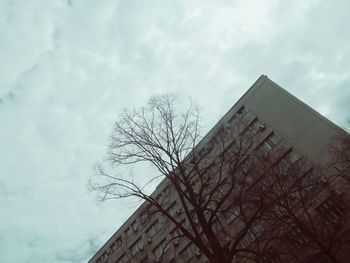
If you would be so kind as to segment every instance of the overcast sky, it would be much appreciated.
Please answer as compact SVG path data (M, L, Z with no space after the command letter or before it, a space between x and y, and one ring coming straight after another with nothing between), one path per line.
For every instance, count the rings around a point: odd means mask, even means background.
M139 107L153 94L168 92L194 97L202 109L204 131L208 130L263 73L268 77L339 125L344 125L346 118L350 116L350 2L338 0L329 1L305 0L284 1L164 0L94 0L0 0L0 238L0 261L6 263L59 263L86 262L131 214L135 206L129 202L109 202L98 206L93 194L88 192L87 183L93 174L93 164L103 158L112 124L124 107Z

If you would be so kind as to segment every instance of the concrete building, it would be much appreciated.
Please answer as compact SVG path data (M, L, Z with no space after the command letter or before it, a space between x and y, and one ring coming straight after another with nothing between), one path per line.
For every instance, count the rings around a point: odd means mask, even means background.
M329 151L329 146L334 142L334 138L345 134L343 130L270 80L263 74L252 86L234 105L209 132L199 144L199 148L204 147L213 138L220 127L228 127L231 120L238 114L242 112L247 113L247 123L257 135L256 144L269 151L275 151L274 147L278 148L280 140L287 151L292 152L315 164L324 164L330 161L332 157ZM161 217L149 218L145 216L144 211L150 207L144 202L89 261L91 263L119 263L134 262L138 263L155 262L161 256L166 240L173 236L176 230L172 224ZM195 246L186 241L175 241L167 249L162 262L207 262ZM344 231L344 245L342 245L339 253L341 262L349 262L345 259L350 255L345 251L350 249L350 232ZM180 220L185 216L175 197L168 201L170 212ZM169 189L166 182L162 182L157 188L153 195L158 197L165 194ZM272 136L276 136L276 142Z

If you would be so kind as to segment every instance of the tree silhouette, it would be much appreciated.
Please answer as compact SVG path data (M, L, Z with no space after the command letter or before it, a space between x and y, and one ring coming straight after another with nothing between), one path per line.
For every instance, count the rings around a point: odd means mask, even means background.
M211 263L229 263L238 261L273 262L285 257L296 258L295 249L298 245L302 245L298 236L289 233L299 230L314 240L305 254L314 254L320 253L330 258L333 254L338 230L344 221L342 215L336 227L330 227L330 235L316 237L319 227L332 226L316 213L310 212L319 194L325 191L323 180L328 180L327 173L322 178L314 173L316 168L306 162L290 147L282 146L281 138L275 133L270 133L266 139L261 141L265 126L243 107L217 125L202 139L200 132L200 115L197 106L191 101L187 107L182 107L174 96L166 96L152 97L147 105L138 110L124 111L114 126L109 149L107 162L113 169L108 169L103 163L96 168L100 179L90 182L91 188L99 192L101 200L135 197L145 201L146 207L141 215L141 220L145 221L151 231L156 218L160 224L172 230L154 252L153 261L160 262L165 257L168 246L177 245L180 241L189 245L179 253L181 259L188 259L199 251ZM152 176L145 176L143 172L132 172L136 165L149 163L157 170ZM150 185L162 180L154 193L149 192ZM124 167L129 168L126 176Z

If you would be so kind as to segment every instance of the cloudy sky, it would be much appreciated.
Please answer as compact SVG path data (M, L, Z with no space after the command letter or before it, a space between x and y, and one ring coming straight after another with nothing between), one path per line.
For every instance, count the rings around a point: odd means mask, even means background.
M59 263L86 262L136 208L131 202L109 202L98 205L94 195L88 191L87 183L93 174L93 164L103 158L112 124L124 107L139 107L153 94L169 92L195 98L202 109L204 129L209 129L253 83L260 75L264 74L339 125L345 125L346 118L350 116L350 2L346 0L323 1L313 0L278 1L246 0L231 1L219 0L149 0L145 1L127 0L29 0L0 0L0 234L0 248L1 262L8 263Z

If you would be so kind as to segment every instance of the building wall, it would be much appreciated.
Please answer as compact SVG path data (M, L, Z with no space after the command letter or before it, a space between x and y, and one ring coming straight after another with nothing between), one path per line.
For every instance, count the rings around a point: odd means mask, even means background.
M293 147L294 150L315 164L323 164L329 161L331 156L328 152L329 145L334 143L333 138L340 135L344 134L344 131L281 88L276 84L263 75L254 84L223 117L204 138L200 143L198 147L205 145L212 136L214 136L218 129L232 118L233 115L243 106L250 111L250 119L258 118L266 127L261 133L258 140L262 141L273 131L283 138L286 143ZM142 223L140 212L146 208L147 204L143 204L136 211L123 225L92 258L89 262L94 262L98 263L102 262L115 263L120 256L127 251L132 244L141 237L144 245L144 250L135 257L132 258L131 262L142 262L143 257L148 253L152 255L152 251L164 237L168 236L173 228L170 223L165 220L163 224L163 229L149 242L145 232L153 221ZM167 256L167 262L171 260L174 256L178 257L179 252L188 245L188 242L183 242L177 245L171 244ZM125 231L135 220L138 225L138 229L132 232L131 236L126 238ZM204 262L204 256L194 254L192 258L191 262ZM157 196L164 188L167 182L163 181L153 195ZM116 245L117 249L114 251L113 246L120 236L123 241L121 245ZM175 196L169 203L175 200ZM179 218L184 217L180 213ZM157 220L163 220L160 216Z

